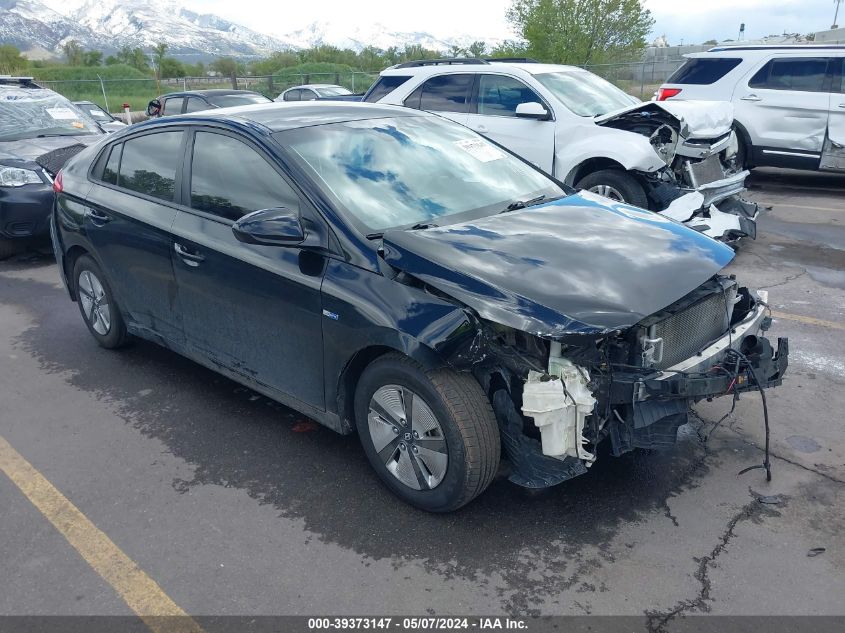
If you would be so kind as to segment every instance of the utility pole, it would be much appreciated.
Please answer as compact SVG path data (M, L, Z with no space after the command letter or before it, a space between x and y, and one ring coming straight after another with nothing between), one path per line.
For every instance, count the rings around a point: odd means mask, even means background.
M834 3L836 7L835 10L835 14L833 22L831 29L835 29L839 27L837 23L839 7L843 0L834 0Z

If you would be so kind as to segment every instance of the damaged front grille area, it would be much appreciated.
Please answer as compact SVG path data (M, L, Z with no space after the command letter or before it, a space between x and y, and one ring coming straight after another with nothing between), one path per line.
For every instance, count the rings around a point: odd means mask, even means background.
M691 305L649 325L642 336L642 366L657 369L667 369L697 353L713 341L721 337L729 329L737 292L737 285L733 283L696 301Z
M687 175L689 182L693 189L697 189L703 185L718 181L725 178L725 172L718 155L713 155L704 160L696 162L689 160L684 161L684 169Z

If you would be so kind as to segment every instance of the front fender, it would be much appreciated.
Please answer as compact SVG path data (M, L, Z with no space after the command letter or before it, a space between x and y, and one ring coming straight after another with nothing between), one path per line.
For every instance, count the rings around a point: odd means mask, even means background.
M629 171L634 170L649 173L665 168L666 164L657 154L646 137L636 133L591 125L577 134L564 137L559 134L556 139L555 170L554 176L572 186L578 167L587 161L600 159L613 161Z
M459 303L432 294L410 279L404 282L385 274L360 268L345 262L330 260L327 265L322 287L322 309L325 391L327 407L337 406L336 413L348 417L346 405L355 386L347 380L351 371L354 378L374 358L388 351L399 352L414 360L426 369L460 365L460 360L478 334L478 324L472 313Z

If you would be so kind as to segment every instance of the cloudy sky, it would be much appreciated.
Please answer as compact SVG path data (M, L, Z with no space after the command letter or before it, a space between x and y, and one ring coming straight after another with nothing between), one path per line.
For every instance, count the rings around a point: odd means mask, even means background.
M187 5L218 14L260 31L288 32L317 20L326 20L358 26L369 21L379 22L391 30L403 31L420 30L443 36L465 33L470 35L502 38L511 36L504 16L511 0L427 0L423 2L398 2L394 0L318 0L314 2L287 2L271 3L264 0L185 0ZM806 33L827 28L832 24L834 8L833 0L644 0L654 15L656 23L653 35L667 34L671 43L698 43L710 39L736 38L740 23L746 22L746 38L754 38L785 31ZM257 12L244 11L251 5L256 6ZM845 15L838 22L845 23Z
M259 0L181 0L181 4L199 11L216 14L259 31L273 35L288 33L316 21L326 21L336 25L363 27L376 21L392 31L425 31L439 37L470 35L481 38L513 38L504 17L511 0L427 0L423 2L405 2L394 0L317 0L310 2ZM832 22L834 10L833 0L643 0L657 20L652 37L666 33L671 44L698 43L711 39L737 38L740 23L745 22L747 39L786 32L807 33L828 28ZM49 5L61 12L81 4L85 0L44 0ZM845 4L838 23L845 24Z

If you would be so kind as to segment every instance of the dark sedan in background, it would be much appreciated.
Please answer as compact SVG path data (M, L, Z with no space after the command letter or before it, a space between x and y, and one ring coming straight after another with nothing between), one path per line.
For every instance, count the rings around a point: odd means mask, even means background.
M193 90L169 93L151 101L147 108L147 114L152 117L166 116L224 108L255 104L272 103L272 100L259 93L245 90L219 89L210 89L208 90Z
M101 139L105 134L96 124L69 101L57 93L40 87L27 78L6 78L0 84L0 259L7 257L20 249L25 242L40 241L47 243L49 215L53 204L52 178L68 158L84 147Z
M595 446L608 440L613 454L672 445L693 401L779 385L787 365L787 340L769 344L765 297L718 273L733 257L732 249L660 215L584 192L580 195L461 125L416 110L366 104L314 103L246 107L139 123L73 158L56 179L55 248L62 275L94 339L105 348L118 348L132 335L152 340L308 415L340 433L357 432L370 463L384 483L403 500L429 511L451 511L469 502L492 482L502 451L511 463L511 481L532 488L554 485L581 474L596 460Z

